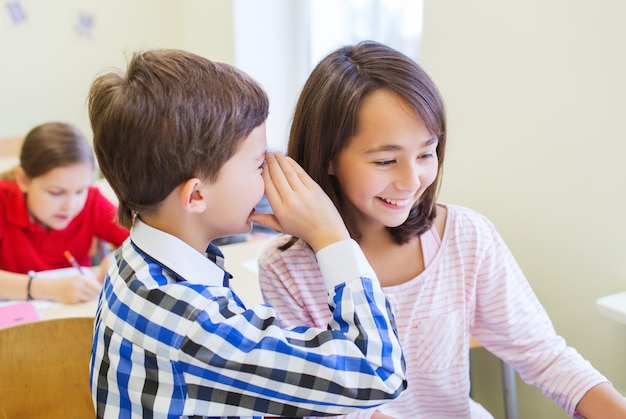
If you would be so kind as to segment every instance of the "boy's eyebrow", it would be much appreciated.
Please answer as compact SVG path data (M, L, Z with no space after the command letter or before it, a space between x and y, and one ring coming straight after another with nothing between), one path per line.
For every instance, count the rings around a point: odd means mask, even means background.
M379 152L392 151L397 151L402 149L402 147L398 145L392 144L384 145L372 149L366 150L365 154L370 154ZM423 143L422 147L430 146L438 142L438 138L436 136L430 138Z

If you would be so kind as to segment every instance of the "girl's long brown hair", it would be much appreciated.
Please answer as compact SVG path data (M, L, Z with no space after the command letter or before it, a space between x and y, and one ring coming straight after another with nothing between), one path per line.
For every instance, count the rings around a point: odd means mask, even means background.
M412 209L407 219L401 226L388 228L396 243L404 243L429 229L436 215L436 203L441 180L446 140L446 124L444 104L440 94L432 80L416 62L400 52L385 45L372 41L365 41L353 46L344 46L329 54L315 67L304 86L295 109L288 145L288 155L295 159L324 190L331 198L342 215L353 238L359 240L359 233L354 225L345 216L343 194L335 178L328 173L329 163L334 161L356 132L359 106L367 96L380 89L385 89L393 92L410 104L423 120L430 133L437 137L438 173L434 182L424 193L419 201ZM288 247L296 240L291 240L284 248Z

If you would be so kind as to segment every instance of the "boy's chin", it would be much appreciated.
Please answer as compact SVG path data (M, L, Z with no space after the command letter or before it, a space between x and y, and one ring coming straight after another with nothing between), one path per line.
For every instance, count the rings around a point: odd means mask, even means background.
M234 235L238 235L247 234L251 232L252 230L252 224L251 222L247 222L242 228L231 234Z
M250 224L245 228L234 230L228 234L224 235L213 240L212 241L214 244L221 245L241 242L247 240L248 235L252 229L252 225Z

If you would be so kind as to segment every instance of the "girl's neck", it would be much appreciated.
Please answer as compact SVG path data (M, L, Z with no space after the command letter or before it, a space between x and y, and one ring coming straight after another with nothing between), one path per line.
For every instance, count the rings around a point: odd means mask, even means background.
M51 229L50 227L42 222L38 219L29 211L29 219L32 223L36 223L47 231L50 231Z
M381 225L380 227L372 228L367 228L359 231L360 235L358 242L362 249L368 249L379 250L383 248L394 248L402 246L396 243L387 228Z
M419 275L424 269L424 267L419 238L420 237L416 236L408 242L403 244L396 243L390 233L385 231L386 235L379 234L377 238L372 236L368 236L366 241L360 244L363 251L366 257L375 271L382 286L394 286L411 280Z

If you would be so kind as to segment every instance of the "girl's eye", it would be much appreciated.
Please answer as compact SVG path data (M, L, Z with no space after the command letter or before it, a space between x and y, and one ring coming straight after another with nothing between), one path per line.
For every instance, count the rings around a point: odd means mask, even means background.
M433 158L435 154L433 153L427 153L420 156L421 159L426 159Z
M393 160L384 160L382 161L377 161L374 163L378 166L384 167L389 166L395 163L397 161Z

